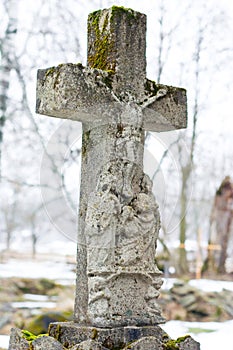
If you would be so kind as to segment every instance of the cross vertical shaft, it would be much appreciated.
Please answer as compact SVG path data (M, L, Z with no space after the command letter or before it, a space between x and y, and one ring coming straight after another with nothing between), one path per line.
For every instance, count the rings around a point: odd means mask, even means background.
M109 247L109 242L101 242L107 246L99 248L87 247L87 244L92 246L93 243L87 242L86 225L86 221L89 195L95 190L96 182L91 187L91 182L98 177L105 164L111 164L121 157L121 159L129 160L133 163L143 165L143 154L144 132L142 128L142 119L139 115L138 126L136 126L136 119L130 124L128 112L119 107L109 112L109 117L111 121L110 125L105 123L97 128L93 128L91 123L83 124L82 179L81 188L79 226L78 241L78 250L77 287L75 307L75 317L80 323L82 315L85 321L87 317L87 310L80 310L80 306L85 306L89 303L86 299L88 292L88 283L87 279L88 271L94 268L93 264L90 260L89 254L94 254L94 259L98 257L97 250L102 250L102 254L99 254L99 260L104 259L109 254L113 256L114 252L115 240L111 241ZM114 7L109 10L98 11L89 15L88 22L88 64L91 68L95 68L109 71L114 74L112 83L114 94L121 93L132 93L136 95L138 91L145 89L143 85L146 75L145 45L146 21L145 15L133 12L127 12L122 9ZM88 258L87 270L83 275L82 271L78 272L81 266L85 266ZM141 39L136 38L135 32L138 28L141 31L137 34ZM88 211L88 220L92 219L90 209ZM134 136L131 135L136 132L138 140L133 140ZM94 144L99 146L97 147L90 146L89 139ZM128 190L127 187L123 189L125 197ZM122 137L127 131L127 140ZM138 150L134 150L133 143L135 143ZM115 113L115 123L111 122ZM97 160L96 165L93 164L93 160Z

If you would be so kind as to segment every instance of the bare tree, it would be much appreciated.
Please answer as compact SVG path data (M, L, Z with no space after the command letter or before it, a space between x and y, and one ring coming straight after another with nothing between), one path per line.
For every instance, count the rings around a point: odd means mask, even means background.
M0 53L1 57L0 68L0 179L1 177L1 169L2 147L3 137L4 131L4 127L7 116L6 117L7 104L8 92L10 81L10 73L13 67L13 61L15 45L15 38L17 31L17 14L18 0L9 0L4 2L6 12L8 16L8 23L4 35L4 37L0 38Z
M15 51L13 38L16 33L17 17L16 19L18 1L11 0L5 3L5 9L9 17L5 36L0 39L2 57L0 69L0 109L1 113L0 150L4 147L5 153L4 159L3 184L10 191L15 187L23 194L21 198L28 214L24 213L25 223L21 227L18 223L16 228L11 217L13 207L3 208L2 215L4 219L8 240L7 247L10 247L11 238L16 229L22 229L26 226L30 227L35 248L39 234L34 230L35 222L39 220L37 214L41 212L43 205L37 196L34 200L33 206L27 205L30 196L26 196L33 190L48 187L53 193L53 198L49 198L49 202L58 201L61 193L65 196L72 210L76 210L76 198L68 186L65 172L61 171L61 166L68 161L64 157L64 147L68 150L66 157L69 161L69 135L70 129L66 127L67 135L63 131L63 136L60 140L61 145L58 154L53 154L47 149L48 135L60 124L60 120L36 117L34 111L35 102L30 91L35 90L36 68L42 68L50 65L49 60L59 59L58 63L69 61L73 55L78 60L80 56L79 31L76 15L71 6L64 8L59 1L54 0L50 2L42 1L30 9L32 25L27 27L19 18L19 34L23 39ZM42 152L49 160L49 167L56 178L61 177L54 187L40 182L40 169ZM8 94L10 82L13 77L16 93L12 94L12 90ZM19 208L15 206L13 215L20 217ZM7 135L8 142L3 142L3 126ZM74 146L71 151L70 157L74 156ZM75 162L79 161L79 148ZM37 45L41 55L34 49ZM7 124L6 121L6 107L7 109ZM20 173L17 171L20 166Z
M192 236L195 237L195 225L191 228L191 224L194 220L192 217L192 210L188 212L191 196L192 188L198 188L197 182L200 178L193 176L198 166L198 155L197 151L199 132L199 121L204 114L204 109L208 104L208 93L212 89L211 80L215 77L217 68L223 56L223 52L229 52L223 40L219 46L213 44L214 38L222 33L219 29L222 28L221 23L226 16L222 13L209 7L207 3L198 4L200 13L192 25L193 30L184 31L184 26L188 28L188 21L194 21L193 15L196 4L192 3L186 3L185 14L177 25L173 25L168 30L166 16L170 14L166 7L166 3L162 0L160 4L159 27L158 33L157 80L162 81L165 75L169 66L169 57L178 57L173 68L179 78L179 84L187 88L188 92L189 120L189 127L187 131L180 132L177 141L171 141L171 147L168 146L158 163L160 167L155 171L154 178L158 173L158 171L170 151L172 152L176 148L178 151L178 160L180 172L180 180L179 242L179 259L177 266L181 274L186 274L189 270L187 258L187 236L192 232ZM196 199L202 200L200 194L199 197L195 194L195 202L190 205L197 205ZM209 13L204 17L200 9ZM204 79L208 75L209 82Z
M20 227L20 221L18 215L17 217L17 213L19 205L19 196L20 190L19 186L15 185L11 187L12 191L10 195L4 195L2 192L3 196L3 199L0 204L0 211L2 215L1 220L1 228L0 228L3 233L5 233L5 238L6 242L5 243L6 251L9 251L11 247L11 243L12 241L13 235L16 229Z

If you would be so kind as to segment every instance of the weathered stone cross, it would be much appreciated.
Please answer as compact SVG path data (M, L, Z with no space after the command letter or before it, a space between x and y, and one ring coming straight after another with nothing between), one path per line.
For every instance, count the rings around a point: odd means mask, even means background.
M89 15L88 24L88 67L84 67L80 64L64 64L57 67L38 71L37 96L37 113L82 122L83 128L82 151L82 166L79 217L76 297L74 315L74 321L81 324L103 327L107 327L155 325L164 321L156 302L161 284L160 272L154 263L156 242L160 224L158 209L152 191L152 183L143 170L144 132L148 130L157 132L185 128L187 119L186 93L184 89L157 84L146 78L146 15L120 7L112 8L95 12Z

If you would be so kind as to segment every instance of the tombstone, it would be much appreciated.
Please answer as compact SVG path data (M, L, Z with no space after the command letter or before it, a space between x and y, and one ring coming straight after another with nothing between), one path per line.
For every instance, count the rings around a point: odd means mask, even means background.
M228 257L232 256L232 251L230 251L231 243L233 237L232 232L233 206L233 183L230 177L226 176L223 180L215 195L214 202L212 208L210 220L210 231L209 236L208 255L204 267L205 272L212 273L216 273L222 274L226 273L226 262Z
M135 342L135 349L161 349L167 334L157 325L165 322L157 302L162 281L160 272L155 264L156 242L160 226L159 212L152 190L152 182L143 171L143 160L145 131L168 131L186 127L187 117L186 90L154 83L146 78L146 16L130 9L114 6L109 9L97 11L88 16L88 64L86 68L79 64L64 64L51 68L38 71L36 113L81 122L83 130L82 139L82 162L78 233L77 272L76 293L73 322L51 323L48 334L61 342L65 348L82 349L101 349L126 348L130 342Z

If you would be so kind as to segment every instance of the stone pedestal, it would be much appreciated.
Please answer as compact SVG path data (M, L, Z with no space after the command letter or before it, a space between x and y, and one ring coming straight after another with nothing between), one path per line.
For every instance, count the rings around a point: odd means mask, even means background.
M54 323L51 323L49 329L49 335L53 337L61 343L64 347L69 349L98 350L110 349L111 350L117 349L154 350L174 349L187 350L200 350L200 344L191 338L189 335L181 337L176 340L172 340L162 328L158 326L143 326L145 327L132 326L112 328L102 328L79 326L78 324L71 322L58 322Z
M113 328L102 328L79 326L78 324L71 322L58 322L54 323L51 323L49 329L49 335L53 337L63 344L62 345L68 348L81 343L88 340L94 340L99 343L104 347L108 349L122 349L134 342L146 337L151 337L155 338L158 344L162 342L165 337L167 337L166 333L158 326L135 327L133 326Z
M159 326L150 326L140 327L132 326L113 328L98 328L90 326L81 326L73 322L58 322L56 323L51 323L49 329L49 336L45 335L30 341L25 340L20 330L16 329L12 329L9 350L50 350L67 350L65 349L74 350L125 350L129 349L140 350L163 350L167 349L194 350L200 350L200 345L189 336L185 336L173 341Z

